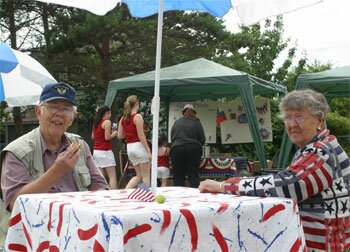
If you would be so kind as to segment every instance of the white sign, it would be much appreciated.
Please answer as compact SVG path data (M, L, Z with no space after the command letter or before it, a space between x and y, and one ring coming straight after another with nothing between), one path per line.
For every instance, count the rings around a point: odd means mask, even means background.
M191 103L194 107L197 113L196 115L200 120L204 130L206 138L206 143L216 143L216 124L217 102L195 102ZM189 103L191 102L171 102L169 105L169 120L168 129L169 143L170 141L171 134L171 129L175 120L183 116L182 114L182 110L185 104Z
M220 123L221 141L222 144L245 143L253 142L248 123L248 119L241 100L222 103L218 103L213 101L209 102L198 102L192 103L197 112L197 116L200 120L204 129L206 137L206 143L216 143L216 124ZM271 118L270 101L267 99L257 99L255 102L258 125L263 141L272 141L272 129ZM189 103L191 102L171 102L169 105L169 130L168 134L170 143L171 132L171 128L176 119L182 117L182 110L185 104Z

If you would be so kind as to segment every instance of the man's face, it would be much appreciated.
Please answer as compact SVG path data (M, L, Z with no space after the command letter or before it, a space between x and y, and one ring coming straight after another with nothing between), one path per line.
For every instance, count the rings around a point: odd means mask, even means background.
M42 131L44 135L52 136L61 137L72 124L76 116L76 112L74 110L73 106L70 102L63 100L53 100L55 101L46 102L41 105L36 107L35 111Z

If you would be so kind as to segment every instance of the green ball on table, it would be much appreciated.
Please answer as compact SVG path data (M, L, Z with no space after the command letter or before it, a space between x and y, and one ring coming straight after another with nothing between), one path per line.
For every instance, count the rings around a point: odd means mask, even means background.
M166 197L164 195L158 194L157 196L156 194L155 201L159 203L164 203L166 201Z

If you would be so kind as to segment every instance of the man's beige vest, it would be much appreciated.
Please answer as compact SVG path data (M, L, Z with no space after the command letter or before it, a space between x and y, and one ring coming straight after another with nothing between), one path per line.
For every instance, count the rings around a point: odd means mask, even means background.
M0 176L1 178L2 160L7 151L12 152L17 158L23 162L28 169L32 177L36 179L44 173L44 169L42 159L42 150L40 132L39 128L35 129L12 142L1 152L0 159ZM69 133L64 133L69 142L80 142L81 146L80 157L74 171L73 175L79 191L87 191L91 183L91 179L89 169L86 165L87 161L84 143L80 136ZM0 252L2 251L6 237L8 227L8 223L11 213L7 211L2 198L2 192L0 189Z

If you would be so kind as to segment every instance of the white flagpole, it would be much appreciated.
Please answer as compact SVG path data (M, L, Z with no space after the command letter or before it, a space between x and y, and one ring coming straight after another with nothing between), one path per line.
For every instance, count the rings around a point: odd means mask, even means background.
M156 60L155 79L154 96L152 102L153 125L152 132L152 153L151 176L151 189L154 194L156 194L157 186L157 168L158 164L157 160L158 156L158 141L159 121L160 99L159 95L160 81L160 71L161 61L162 39L163 13L163 0L159 0L158 24L157 29L157 37Z

